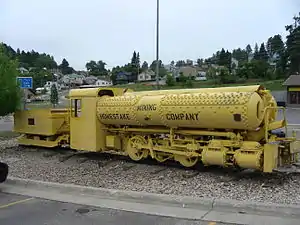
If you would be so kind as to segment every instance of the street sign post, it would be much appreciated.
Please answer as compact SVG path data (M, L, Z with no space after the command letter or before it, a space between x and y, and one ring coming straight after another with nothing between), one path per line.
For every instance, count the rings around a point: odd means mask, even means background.
M33 78L31 77L17 77L18 82L19 82L21 90L22 89L32 89L33 87Z
M17 81L20 87L23 91L23 107L25 111L26 109L26 100L27 102L26 96L25 89L32 89L33 87L33 78L31 77L17 77Z

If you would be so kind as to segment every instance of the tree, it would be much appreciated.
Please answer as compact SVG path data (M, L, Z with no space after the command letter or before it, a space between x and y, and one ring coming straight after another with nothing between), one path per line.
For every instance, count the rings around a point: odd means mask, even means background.
M274 47L272 45L273 37L269 37L269 38L266 45L266 49L269 57L272 57L273 53L274 55L273 51L272 47Z
M290 71L291 73L300 72L300 13L299 11L299 15L294 17L294 24L288 25L286 27L286 31L289 31L289 33L286 38L287 38L286 44L287 48L288 59L290 60Z
M16 81L18 74L17 68L18 64L16 60L13 60L9 59L9 56L5 54L5 49L3 45L4 44L0 44L0 79L1 83L0 90L0 116L4 116L10 113L12 113L16 111L19 107L20 106L21 94L20 90Z
M187 59L186 61L186 65L189 66L193 66L193 60Z
M148 64L145 60L142 65L142 71L144 71L148 70Z
M109 73L108 72L106 68L105 69L106 63L101 60L100 60L97 62L93 60L89 61L91 62L86 63L86 67L89 73L89 75L98 76L105 76Z
M259 44L255 43L254 52L253 59L258 60L259 58L259 52L258 45Z
M173 76L169 74L168 74L166 78L166 82L167 86L174 86L175 84L175 80Z
M165 77L163 76L167 75L167 71L162 63L161 59L160 61L159 59L159 76L161 77ZM156 60L154 60L151 64L150 66L151 70L156 72Z
M140 65L140 56L138 52L137 54L135 50L133 53L132 59L131 57L131 62L129 67L130 69L131 70L127 72L130 72L135 75L137 75L139 73Z
M250 54L252 53L252 49L250 44L249 43L246 47L246 51L249 59Z
M51 87L51 92L50 99L51 103L53 106L54 108L58 103L58 93L56 85L53 83Z
M239 63L242 63L248 61L248 55L247 51L240 48L236 49L235 48L232 52L232 58L236 58L234 59L238 60Z
M273 37L271 41L271 50L272 50L271 52L272 54L277 53L281 56L284 54L285 50L284 41L283 43L281 35L278 34L274 36Z
M70 74L74 72L74 70L71 66L70 68L68 61L64 58L63 58L62 62L59 66L59 67L64 75L66 74Z
M186 66L186 62L184 60L181 60L177 61L175 66L177 67L181 67Z
M197 59L197 65L200 67L202 67L203 63L204 65L204 60L202 58L200 59L201 58Z
M227 49L226 53L223 47L220 52L217 52L217 64L220 66L226 66L224 67L228 68L229 72L231 72L231 54Z
M268 60L268 54L265 48L265 47L264 43L262 43L259 50L258 57L259 60L266 61Z
M140 55L138 51L135 64L137 68L140 68Z

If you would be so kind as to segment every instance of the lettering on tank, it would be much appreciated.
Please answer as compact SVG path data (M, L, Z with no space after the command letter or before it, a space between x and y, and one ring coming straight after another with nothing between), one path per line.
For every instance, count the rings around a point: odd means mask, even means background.
M169 113L171 114L166 114L166 119L169 120L199 120L198 113Z
M137 107L137 111L155 111L157 109L156 104L146 104L144 105L138 105Z
M130 120L129 114L107 114L103 113L99 115L100 119L107 120Z

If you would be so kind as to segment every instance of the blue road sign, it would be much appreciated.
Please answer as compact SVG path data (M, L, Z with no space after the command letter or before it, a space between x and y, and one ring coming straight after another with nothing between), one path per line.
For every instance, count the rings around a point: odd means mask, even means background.
M33 78L31 77L17 77L17 79L20 85L20 88L25 89L32 89L33 87Z

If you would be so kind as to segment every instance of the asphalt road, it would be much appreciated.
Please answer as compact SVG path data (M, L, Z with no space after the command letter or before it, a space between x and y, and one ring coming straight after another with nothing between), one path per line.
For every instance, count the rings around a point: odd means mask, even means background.
M102 225L131 225L135 224L152 225L221 225L230 225L223 223L218 223L211 221L199 221L187 220L142 214L143 213L135 213L116 210L93 207L53 201L17 195L8 194L0 192L0 225L40 225L44 224L51 225L95 225L93 224Z
M288 124L300 124L300 108L287 108L286 111L286 117ZM278 117L276 118L281 119L283 118L283 110L279 110L278 113Z
M13 119L11 117L7 117L3 118L3 117L1 118L0 116L0 131L12 131L13 127Z

